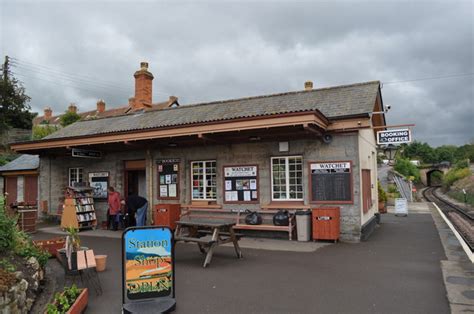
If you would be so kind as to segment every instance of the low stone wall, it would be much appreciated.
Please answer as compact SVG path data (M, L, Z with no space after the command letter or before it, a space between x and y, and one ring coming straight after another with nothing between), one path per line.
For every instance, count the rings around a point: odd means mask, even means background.
M15 283L9 288L5 286L0 286L0 314L4 314L29 313L32 306L35 301L39 286L40 286L40 281L43 280L44 274L35 257L30 257L26 263L28 268L28 273L25 274L19 271L11 274L14 276Z

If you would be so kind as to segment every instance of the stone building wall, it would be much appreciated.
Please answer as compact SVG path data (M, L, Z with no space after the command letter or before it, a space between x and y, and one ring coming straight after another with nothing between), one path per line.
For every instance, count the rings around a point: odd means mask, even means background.
M217 160L217 204L221 204L224 209L246 209L259 208L259 204L238 205L232 204L223 204L223 185L222 166L227 165L244 165L257 164L259 171L259 201L261 205L271 203L271 157L303 155L303 174L304 204L309 205L309 176L308 161L352 161L354 204L341 205L341 240L356 241L360 239L361 223L360 197L360 176L358 142L358 132L334 135L332 143L324 144L318 139L311 139L289 140L289 152L279 152L278 141L269 142L211 145L166 148L150 150L149 154L145 151L134 151L111 153L105 153L102 159L87 159L67 157L55 158L41 157L40 182L40 200L48 199L54 210L58 205L68 180L68 167L84 167L84 176L93 171L110 171L109 183L123 194L124 161L141 159L154 160L147 168L147 183L152 179L152 184L149 190L153 192L152 204L162 203L173 203L173 201L158 201L158 182L156 165L155 160L165 158L180 158L180 203L185 204L191 203L190 188L191 184L190 175L191 161L208 160ZM97 202L99 221L105 217L106 202Z

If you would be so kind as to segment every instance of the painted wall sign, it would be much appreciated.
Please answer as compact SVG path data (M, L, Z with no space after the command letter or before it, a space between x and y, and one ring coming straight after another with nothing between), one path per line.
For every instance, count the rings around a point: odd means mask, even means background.
M123 266L123 289L124 303L155 298L174 297L174 271L173 240L172 231L166 227L142 227L140 228L130 228L125 231L122 237Z
M100 158L102 157L102 153L99 151L89 150L74 148L72 148L72 157L89 158Z
M377 134L377 144L395 144L410 143L411 141L411 133L410 129L395 129L397 130L392 130L378 131Z

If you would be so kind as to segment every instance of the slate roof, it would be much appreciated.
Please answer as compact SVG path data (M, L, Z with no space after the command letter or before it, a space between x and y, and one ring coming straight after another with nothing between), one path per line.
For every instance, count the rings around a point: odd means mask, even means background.
M0 172L12 171L29 170L35 170L39 168L39 156L37 155L31 155L23 154L12 161L3 166L0 167Z
M380 86L380 81L369 82L304 91L289 92L285 93L196 104L146 112L100 119L80 121L70 125L44 138L43 140L88 136L112 133L169 127L175 127L193 124L272 115L319 110L329 119L333 118L366 114L372 112Z

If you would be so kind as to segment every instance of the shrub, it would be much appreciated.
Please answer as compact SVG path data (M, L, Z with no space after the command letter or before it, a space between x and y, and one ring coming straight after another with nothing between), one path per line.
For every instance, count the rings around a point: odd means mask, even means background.
M18 231L16 223L16 217L12 217L6 212L5 201L3 197L0 197L0 253L4 252L8 252L12 250L15 246L16 242L16 235Z
M38 125L33 127L32 138L34 140L38 140L43 138L55 132L59 129L59 127L55 125Z
M414 177L414 181L419 181L420 177L419 169L412 163L407 159L399 158L399 160L398 158L394 167L395 170L403 175L408 178L409 177Z
M387 201L387 197L386 193L383 188L379 180L378 182L378 196L379 202L385 202Z
M60 116L60 125L64 127L73 123L81 119L80 115L72 111L66 111L66 113Z
M471 172L469 168L455 168L450 170L444 175L443 182L443 186L448 187L449 187L456 181L462 179L471 175Z
M50 256L50 254L42 249L34 245L30 237L25 233L21 231L17 231L16 237L17 237L16 241L15 253L20 256L25 258L34 257L37 259L41 267L45 266Z

